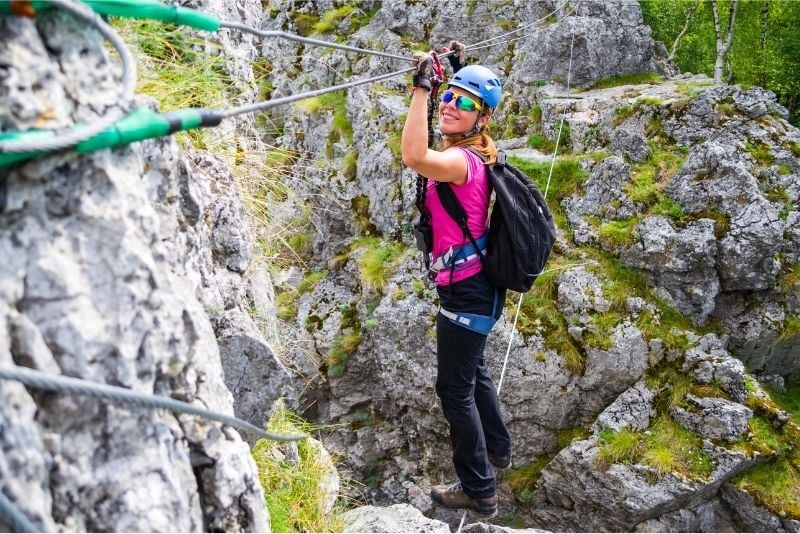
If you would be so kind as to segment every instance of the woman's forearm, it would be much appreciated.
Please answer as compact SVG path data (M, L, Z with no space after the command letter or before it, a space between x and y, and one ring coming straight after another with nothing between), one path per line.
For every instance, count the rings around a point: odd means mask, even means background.
M418 171L416 167L425 158L428 148L428 126L427 122L428 102L428 91L417 87L412 94L411 103L404 126L401 141L401 151L404 165Z

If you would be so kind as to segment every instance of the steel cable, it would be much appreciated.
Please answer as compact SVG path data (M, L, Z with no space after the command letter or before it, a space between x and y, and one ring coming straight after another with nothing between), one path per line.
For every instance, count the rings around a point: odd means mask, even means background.
M220 26L226 28L233 29L263 37L275 37L298 42L336 49L378 56L406 61L410 61L411 57L376 51L327 41L305 37L281 31L273 30L259 30L246 24L234 21L221 21Z
M0 493L0 514L9 528L10 532L20 532L29 533L42 532L43 530L34 525L9 499L1 490Z
M250 423L229 415L222 414L181 401L167 397L137 393L125 388L92 382L64 376L54 376L35 370L17 366L16 368L0 367L0 379L14 380L24 384L29 387L53 392L64 393L107 399L150 408L163 408L176 413L185 413L220 422L252 433L260 437L281 442L302 440L308 436L304 434L284 435L265 431Z
M116 105L104 117L93 123L72 126L69 131L63 132L57 129L50 130L53 134L52 138L44 139L38 138L34 140L27 139L0 141L0 153L19 153L39 151L51 151L68 148L94 136L109 127L125 114L120 107L133 99L136 82L136 69L135 62L129 50L118 34L93 11L82 3L71 0L48 0L51 4L56 5L95 26L101 35L107 39L119 54L122 64L122 85Z
M568 0L566 0L558 7L557 7L551 12L543 17L523 26L491 38L473 43L466 47L467 50L476 50L486 48L511 41L510 39L499 43L487 44L504 38L504 37L523 31L544 21L552 16L562 9L568 4Z

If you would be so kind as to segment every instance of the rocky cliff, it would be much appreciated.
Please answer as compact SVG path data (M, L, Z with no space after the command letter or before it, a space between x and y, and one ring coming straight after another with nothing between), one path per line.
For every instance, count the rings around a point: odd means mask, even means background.
M512 327L517 295L488 340L487 355L495 378L510 350L501 399L512 431L515 469L503 476L500 523L554 530L702 531L737 530L798 531L797 417L778 406L757 379L778 389L798 376L800 134L770 93L754 88L715 85L704 77L678 76L644 24L637 2L359 2L207 1L191 4L258 27L317 36L404 55L455 38L470 45L557 13L517 35L476 47L469 55L504 75L506 99L494 121L494 135L543 189L561 118L568 127L547 196L559 224L559 241L546 273L521 303L521 317ZM57 155L2 170L7 200L0 220L1 357L12 363L188 400L262 424L281 396L315 422L334 425L321 436L326 447L343 459L339 473L365 484L355 495L375 505L409 503L433 519L398 508L353 512L350 529L405 529L398 516L421 529L444 529L461 518L433 509L426 487L452 478L447 431L433 388L435 292L424 280L418 253L411 248L414 176L399 163L399 135L408 103L403 77L273 110L268 115L223 122L215 145L206 137L196 150L165 139L85 156ZM2 381L3 492L43 528L79 530L267 530L268 520L248 446L235 431L202 420L30 390ZM32 20L4 16L0 42L2 131L61 126L95 118L114 105L113 64L98 37L68 16L55 11ZM392 60L224 32L195 46L205 55L220 54L234 86L223 105L291 94L404 67ZM239 193L251 180L258 184L257 206L245 191L247 209L268 212L249 225ZM495 525L472 525L471 531L502 530ZM780 471L782 485L767 484Z
M277 380L269 394L278 397L288 383L275 372L280 369L247 311L253 301L244 275L252 258L252 239L236 184L225 166L209 152L181 152L171 137L84 156L63 153L0 170L4 201L0 221L0 356L3 366L17 365L174 398L233 415L233 398L223 379L223 360L227 379L239 380L235 372L250 355L260 357L261 381ZM249 447L235 430L197 418L82 397L39 392L5 380L0 386L2 400L0 469L3 493L41 530L121 531L269 530L269 518ZM33 18L0 17L0 122L4 131L63 127L97 120L115 106L153 106L151 101L117 102L116 65L97 33L72 16L55 9ZM270 412L261 405L257 411L261 426Z

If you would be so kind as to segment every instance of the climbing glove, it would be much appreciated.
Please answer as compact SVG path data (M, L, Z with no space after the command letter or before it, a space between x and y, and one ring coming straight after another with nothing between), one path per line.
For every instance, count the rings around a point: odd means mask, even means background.
M443 52L455 51L452 55L447 56L448 61L449 61L454 74L466 65L466 54L465 45L462 43L454 40L450 42L448 46L442 49Z
M413 88L421 88L430 92L432 90L433 58L429 53L423 52L415 52L412 58L412 65L417 68L412 77Z

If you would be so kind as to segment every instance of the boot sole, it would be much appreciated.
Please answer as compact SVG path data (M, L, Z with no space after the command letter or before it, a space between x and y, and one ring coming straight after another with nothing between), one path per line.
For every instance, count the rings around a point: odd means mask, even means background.
M433 503L440 507L450 510L462 510L466 511L471 512L483 518L487 519L491 519L497 515L498 511L496 506L489 508L458 507L454 507L448 506L432 498Z

